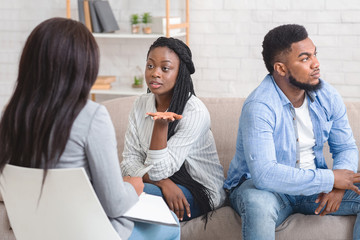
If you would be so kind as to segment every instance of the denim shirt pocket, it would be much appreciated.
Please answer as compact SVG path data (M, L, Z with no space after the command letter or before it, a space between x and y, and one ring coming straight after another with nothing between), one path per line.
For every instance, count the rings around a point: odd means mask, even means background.
M323 139L325 143L328 140L331 128L332 128L333 121L326 121L321 124L322 128L323 135L324 139Z
M314 122L313 120L313 125L316 142L319 143L318 139L319 141L320 139L322 144L323 144L328 140L332 126L333 122L330 115L325 107L320 107L322 108L313 108L313 110L315 114L315 119L319 120Z

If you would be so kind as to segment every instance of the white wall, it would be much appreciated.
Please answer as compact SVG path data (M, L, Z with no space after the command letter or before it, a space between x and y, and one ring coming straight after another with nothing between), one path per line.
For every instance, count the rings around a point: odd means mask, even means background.
M322 77L336 87L345 100L353 100L360 101L360 83L358 79L360 75L360 1L355 0L214 0L190 0L190 43L196 68L193 78L197 95L204 96L246 97L259 83L267 73L264 66L261 55L261 45L264 35L271 29L276 26L287 23L297 23L305 26L318 49L322 73ZM27 36L36 25L45 19L56 16L65 17L65 6L66 0L11 0L0 0L0 109L5 105L11 94L16 79L19 56ZM131 78L134 68L138 65L144 68L147 49L154 40L128 39L97 39L101 49L101 61L100 74L112 74L118 76L118 84L131 84ZM109 0L121 29L129 32L129 25L128 20L131 13L142 13L148 10L155 16L165 15L165 0ZM182 0L171 0L172 15L178 15L183 13L184 5ZM77 0L71 0L72 17L77 19Z

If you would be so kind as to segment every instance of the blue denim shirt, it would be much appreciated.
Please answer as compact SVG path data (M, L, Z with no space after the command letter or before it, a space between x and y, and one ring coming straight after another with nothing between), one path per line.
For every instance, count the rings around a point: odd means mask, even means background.
M314 152L317 170L296 168L296 161L299 160L296 125L295 110L291 103L275 82L271 75L267 75L260 85L250 95L245 102L242 111L239 124L235 156L231 162L224 188L231 189L238 185L241 179L247 179L252 178L256 187L260 189L293 195L310 195L322 192L328 193L332 190L334 182L334 176L332 171L328 169L323 154L324 144L327 140L334 160L333 169L347 169L356 172L358 167L358 152L348 120L345 106L338 92L331 86L322 80L322 89L308 93L310 118L312 122L315 140Z

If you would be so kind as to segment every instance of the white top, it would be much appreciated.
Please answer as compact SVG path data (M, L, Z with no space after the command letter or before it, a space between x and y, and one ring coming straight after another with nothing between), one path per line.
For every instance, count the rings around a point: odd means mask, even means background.
M175 130L175 134L171 137L167 143L167 147L160 150L149 150L153 130L154 122L150 116L146 115L146 112L156 112L155 101L155 96L151 93L140 96L135 102L129 117L129 123L125 138L122 166L123 175L138 176L143 176L145 167L148 172L150 179L156 181L170 177L179 170L183 163L191 176L210 190L214 206L217 207L223 203L225 199L225 193L223 189L223 184L224 180L223 169L219 161L213 136L211 130L210 115L205 105L197 97L193 96L189 99L182 114L183 118L179 122Z
M315 140L314 136L313 127L309 112L307 96L305 96L304 102L299 108L295 108L295 110L297 121L297 126L299 139L300 159L300 168L307 169L317 169L314 161L315 159L313 148L315 144Z

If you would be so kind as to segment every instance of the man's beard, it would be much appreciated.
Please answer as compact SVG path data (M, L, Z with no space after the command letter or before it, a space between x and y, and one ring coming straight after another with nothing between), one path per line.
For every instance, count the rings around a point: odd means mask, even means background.
M322 87L322 83L319 79L319 82L317 84L313 85L305 83L300 82L295 79L290 72L289 80L290 84L291 84L296 87L300 89L307 91L305 92L310 92L318 90Z

